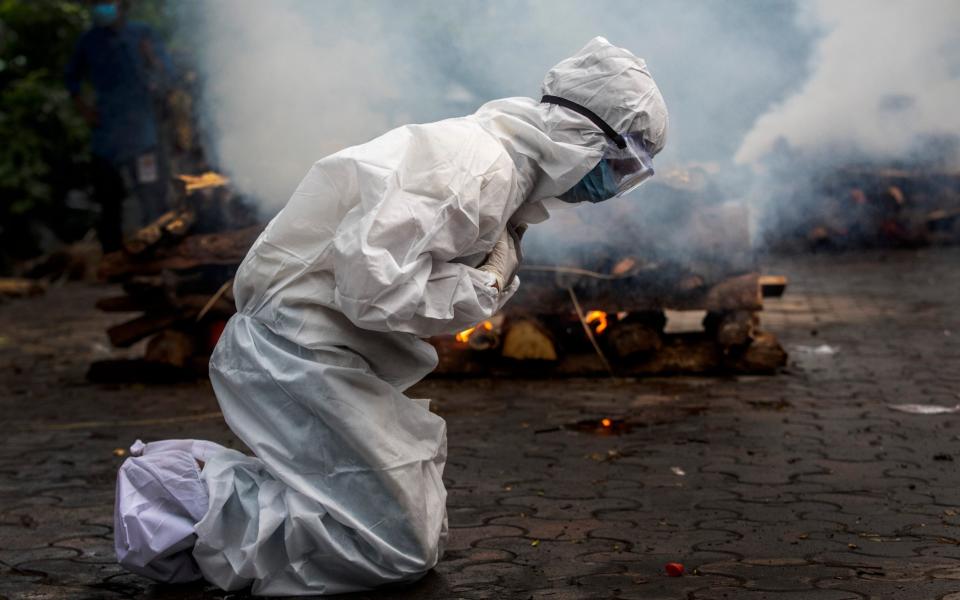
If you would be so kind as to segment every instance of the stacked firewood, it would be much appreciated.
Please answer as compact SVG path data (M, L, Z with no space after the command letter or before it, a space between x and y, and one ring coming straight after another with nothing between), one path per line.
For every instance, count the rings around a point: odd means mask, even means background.
M760 277L750 241L747 212L741 204L710 201L714 194L703 178L661 176L662 183L645 188L642 201L622 200L556 214L548 223L531 228L522 242L525 255L520 292L495 319L453 336L431 338L440 356L439 374L555 374L559 375L733 372L771 372L784 364L786 355L773 335L758 329L764 295L783 293L784 278ZM101 278L121 283L125 294L102 299L97 305L103 311L139 313L107 330L111 343L121 349L147 339L142 361L101 361L90 370L93 380L170 378L178 374L205 374L208 357L235 305L231 293L232 276L263 226L216 176L181 180L178 207L127 240L124 250L105 256L100 269ZM667 310L703 312L702 330L694 333L669 334Z
M99 275L101 279L122 284L123 294L101 299L96 306L102 311L138 314L111 327L107 331L111 344L118 348L126 348L147 339L143 361L102 361L93 365L89 374L95 380L168 378L174 375L205 374L207 359L234 307L230 284L237 267L262 228L253 210L231 192L225 179L211 172L197 177L181 176L176 179L177 201L174 208L127 239L123 250L106 255L100 264Z

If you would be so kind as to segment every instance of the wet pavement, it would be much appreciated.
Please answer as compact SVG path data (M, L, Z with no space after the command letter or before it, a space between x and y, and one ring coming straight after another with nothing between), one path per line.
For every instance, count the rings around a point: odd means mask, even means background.
M770 271L791 277L786 296L768 303L762 321L792 352L788 370L776 377L427 381L413 390L414 397L430 397L449 425L448 502L451 532L447 554L435 571L413 587L350 596L354 598L709 599L960 599L960 415L910 415L889 409L892 403L960 404L960 249L931 249L918 252L877 252L773 261ZM92 311L94 301L113 292L105 287L71 285L53 288L44 298L0 304L0 411L5 435L0 440L0 598L240 598L205 586L156 586L115 566L112 548L113 476L122 459L113 453L138 438L200 437L238 446L223 423L208 383L159 386L90 384L83 379L89 361L111 355L102 329L119 317ZM627 420L633 428L621 434L565 429L564 424L604 418ZM663 572L666 562L683 563L685 575L671 578Z

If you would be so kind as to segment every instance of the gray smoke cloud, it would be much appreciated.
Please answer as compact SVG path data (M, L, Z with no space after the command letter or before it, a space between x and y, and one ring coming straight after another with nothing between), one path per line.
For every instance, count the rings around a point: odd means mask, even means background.
M886 161L907 159L909 154L938 139L960 137L960 14L960 4L954 0L922 0L914 2L891 0L818 0L800 4L799 24L819 37L810 59L810 75L801 88L760 117L744 138L734 158L741 163L757 163L779 146L787 146L807 160L817 162L836 159ZM959 155L945 157L960 165Z
M175 4L197 53L204 86L203 108L214 158L241 190L256 198L267 215L281 207L313 161L344 147L365 141L403 123L431 121L469 113L490 99L508 96L537 96L541 79L550 66L576 51L594 35L602 35L646 59L672 111L668 148L656 159L661 168L694 162L728 163L758 115L773 103L798 90L806 71L811 35L796 24L794 5L786 0L747 0L735 3L654 1L643 2L509 1L472 1L344 2L301 0L207 0Z
M851 163L960 165L960 13L957 0L830 0L648 1L502 0L428 0L349 2L326 0L207 0L171 3L195 49L203 85L203 115L213 160L268 217L281 208L313 162L342 148L367 141L396 126L468 114L490 99L511 96L536 97L544 72L599 34L645 58L667 101L672 121L666 148L655 160L660 180L675 167L702 166L710 176L713 196L749 202L756 242L790 233L818 206L795 202L817 197L816 183L833 168ZM606 215L640 213L627 198L577 209L585 222L602 223ZM529 239L559 258L565 251L556 224L537 229ZM657 214L656 204L672 200L648 189L637 192L648 199L639 218ZM688 242L679 238L671 247L683 248Z

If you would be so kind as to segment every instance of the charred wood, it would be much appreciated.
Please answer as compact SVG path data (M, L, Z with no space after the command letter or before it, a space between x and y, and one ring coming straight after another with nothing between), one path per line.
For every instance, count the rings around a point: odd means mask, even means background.
M733 366L747 372L766 373L771 373L786 365L787 359L787 354L776 338L771 332L755 332L753 338L745 352Z
M128 347L140 340L166 329L187 318L192 316L177 312L164 312L160 313L149 313L109 328L107 332L111 343L114 347Z
M651 352L659 350L663 345L661 331L643 323L637 322L618 322L610 325L604 339L607 347L612 350L617 358L626 359L638 354Z
M759 320L755 312L738 310L721 313L708 312L704 319L703 325L707 335L714 338L722 347L741 346L750 342L758 324Z
M194 211L189 209L180 209L169 211L162 215L155 221L137 231L124 242L124 250L129 254L134 255L142 253L151 248L165 239L180 238L188 233L196 218Z
M247 228L220 233L202 234L187 236L176 245L157 248L149 257L134 257L122 252L116 252L105 255L98 273L102 279L114 281L130 275L156 274L166 270L177 270L190 269L208 265L238 265L262 230L261 224Z

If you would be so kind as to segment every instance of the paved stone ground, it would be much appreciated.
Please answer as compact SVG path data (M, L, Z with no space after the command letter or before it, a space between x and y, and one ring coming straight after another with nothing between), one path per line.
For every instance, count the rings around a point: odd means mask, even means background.
M960 599L960 416L919 416L890 411L888 402L960 403L960 250L936 250L813 257L774 266L793 281L784 299L769 303L765 321L793 352L789 370L777 377L543 381L428 381L415 394L432 398L449 423L450 455L447 472L451 534L448 554L436 570L415 586L353 598L711 599ZM114 473L121 460L112 453L137 438L200 437L236 444L220 419L209 385L103 386L84 382L86 363L108 353L102 330L109 318L89 308L108 288L67 286L38 299L0 305L0 407L4 434L0 439L0 598L238 598L204 586L164 587L121 571L114 563L110 534ZM603 436L553 428L578 419L624 417L637 425L628 434ZM662 574L665 562L683 562L688 574L674 578ZM827 344L835 354L814 350Z

